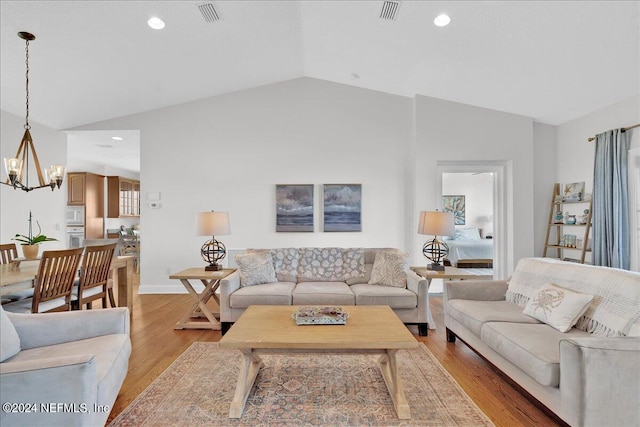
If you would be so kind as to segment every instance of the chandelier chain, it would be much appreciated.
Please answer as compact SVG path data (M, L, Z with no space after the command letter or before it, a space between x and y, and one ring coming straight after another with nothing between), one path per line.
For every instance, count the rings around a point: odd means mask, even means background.
M26 40L25 55L26 72L25 77L26 82L25 86L26 90L26 113L24 129L30 129L31 127L29 123L29 70L30 72L29 63L29 40Z

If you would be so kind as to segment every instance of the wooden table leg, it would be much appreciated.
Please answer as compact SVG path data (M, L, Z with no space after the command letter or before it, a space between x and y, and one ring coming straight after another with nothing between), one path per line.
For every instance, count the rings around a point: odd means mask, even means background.
M128 307L131 316L133 312L133 263L131 259L127 259L125 266L117 269L118 304L118 307Z
M197 293L191 284L187 279L179 279L188 292L193 297L194 301L187 312L176 325L173 329L205 329L220 330L221 326L214 314L210 311L206 305L206 303L211 296L210 293L215 284L219 286L219 280L217 279L209 282L201 294ZM207 318L208 322L195 322L189 320L194 314L198 317L200 317L198 313L202 313Z
M216 319L219 319L219 299L215 292L220 286L220 281L216 279L214 280L209 280L201 279L201 281L205 287L205 290L210 288L210 291L205 295L207 296L200 299L206 305L212 297L216 303L217 307L217 311L212 311L212 313ZM193 312L191 316L193 318L201 318L206 316L198 306ZM200 295L203 296L204 292Z
M410 408L405 396L403 384L397 369L396 354L397 350L386 350L386 352L379 358L378 363L395 408L399 419L411 419Z
M230 407L229 418L241 418L248 396L252 388L260 368L264 366L264 363L260 357L251 349L240 349L243 355L242 364L239 371L236 389L234 397Z

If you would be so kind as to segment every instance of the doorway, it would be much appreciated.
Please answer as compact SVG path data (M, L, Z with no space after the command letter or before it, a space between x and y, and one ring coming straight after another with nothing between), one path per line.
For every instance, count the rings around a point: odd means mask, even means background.
M438 205L441 210L451 210L451 202L455 202L457 235L461 239L477 240L473 242L461 242L461 247L450 251L450 262L462 268L484 268L490 266L493 270L494 279L506 279L506 233L505 220L506 216L505 177L506 163L501 161L438 162L437 168L438 184Z

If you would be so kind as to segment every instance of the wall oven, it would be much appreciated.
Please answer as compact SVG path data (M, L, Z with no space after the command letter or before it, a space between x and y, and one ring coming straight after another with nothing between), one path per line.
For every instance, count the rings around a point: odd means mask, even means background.
M85 233L84 226L67 226L68 246L69 249L82 247L83 242L85 237Z

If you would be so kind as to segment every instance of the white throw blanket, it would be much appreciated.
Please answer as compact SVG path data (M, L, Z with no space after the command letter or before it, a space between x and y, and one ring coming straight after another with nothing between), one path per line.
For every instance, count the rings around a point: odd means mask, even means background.
M579 329L600 336L640 336L640 273L610 268L585 265L545 258L528 258L520 260L509 283L506 299L523 307L543 284L551 283L577 292L594 295L594 299L585 313L575 326Z

